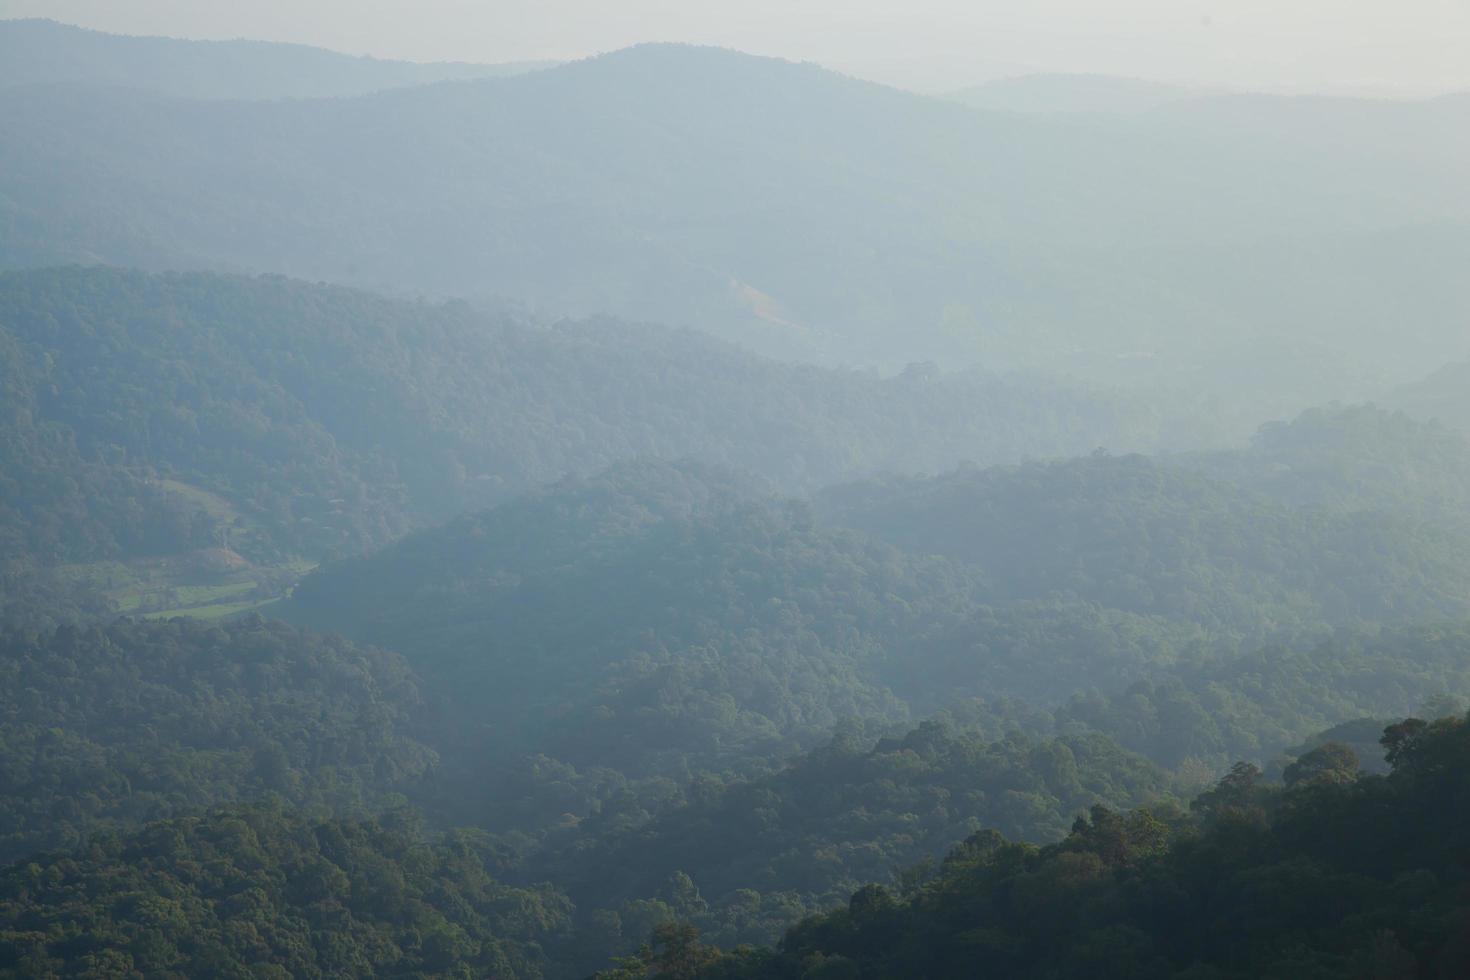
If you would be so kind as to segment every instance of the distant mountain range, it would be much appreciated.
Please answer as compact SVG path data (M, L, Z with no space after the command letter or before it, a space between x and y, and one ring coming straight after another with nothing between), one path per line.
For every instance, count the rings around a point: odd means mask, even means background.
M401 88L356 98L262 103L190 101L96 84L9 86L0 95L0 267L84 263L275 272L402 293L509 299L550 316L604 313L698 327L769 354L831 363L896 367L913 360L1053 370L1105 381L1169 387L1243 416L1242 429L1328 399L1355 399L1469 356L1470 257L1470 99L1406 103L1232 95L1170 102L1145 113L989 113L844 77L818 68L713 49L653 44L529 74ZM138 41L96 36L92 41L121 58Z
M42 19L0 20L0 87L58 83L81 83L123 86L181 98L258 100L354 96L391 88L452 80L510 75L550 66L552 62L500 64L443 63L425 64L352 56L302 45L248 40L200 41L158 37L113 35Z

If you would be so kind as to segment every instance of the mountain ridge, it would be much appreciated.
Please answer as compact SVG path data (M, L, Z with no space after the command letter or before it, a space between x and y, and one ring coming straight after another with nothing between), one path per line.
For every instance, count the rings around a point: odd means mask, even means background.
M334 98L461 77L496 77L549 67L555 62L484 64L465 62L415 62L351 55L307 44L245 39L203 40L154 35L126 35L86 28L46 18L0 19L0 88L62 82L120 85L184 98L262 100L289 98Z

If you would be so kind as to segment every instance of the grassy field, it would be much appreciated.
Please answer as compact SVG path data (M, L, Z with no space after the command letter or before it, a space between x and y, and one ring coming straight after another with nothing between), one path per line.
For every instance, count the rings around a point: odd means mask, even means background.
M182 616L220 618L263 607L279 599L316 564L305 559L266 565L254 565L232 550L234 531L250 532L249 524L227 500L203 489L171 478L156 481L160 488L182 497L210 515L224 530L217 547L181 554L125 561L108 561L62 566L64 576L102 592L122 614L151 618Z
M63 566L62 573L74 581L95 587L114 603L119 613L154 618L181 616L217 618L252 610L276 601L298 579L315 567L314 563L301 560L267 566L244 565L224 571L202 571L195 556L185 555L122 562L112 561Z

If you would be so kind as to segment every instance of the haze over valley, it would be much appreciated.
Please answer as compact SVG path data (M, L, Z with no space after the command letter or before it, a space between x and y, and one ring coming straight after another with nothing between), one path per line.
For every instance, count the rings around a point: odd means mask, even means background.
M387 3L353 18L326 0L293 10L0 2L0 138L0 977L921 978L1446 978L1470 975L1464 812L1470 752L1470 83L1439 55L1461 22L1426 9L1387 26L1354 13L1289 46L1316 0L1168 19L1146 0L1118 0L1111 34L1071 3L962 11L858 4L814 34L811 13L695 3L675 14L493 5L453 17ZM889 23L887 47L854 24Z

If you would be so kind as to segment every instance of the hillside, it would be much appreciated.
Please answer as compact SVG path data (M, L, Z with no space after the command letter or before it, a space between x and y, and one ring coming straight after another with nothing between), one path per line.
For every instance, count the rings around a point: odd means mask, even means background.
M897 553L842 534L815 529L794 505L741 494L722 474L688 464L627 465L414 535L369 557L327 566L303 580L280 614L403 652L415 669L461 713L480 719L471 757L492 766L535 751L583 769L605 767L635 776L689 774L695 768L734 767L812 741L845 717L904 718L904 707L871 676L886 639L934 614L949 594L969 587L964 577L941 563L904 562Z
M850 732L792 762L778 772L744 781L703 774L654 815L640 809L633 798L615 798L569 833L553 834L518 876L559 881L578 907L577 921L590 932L609 913L631 920L649 896L672 896L682 886L686 904L671 903L671 915L692 919L723 946L774 941L800 910L817 911L840 905L851 891L869 882L895 883L922 862L938 860L951 845L982 827L997 827L1024 840L1048 841L1061 837L1076 814L1099 802L1112 806L1157 802L1167 794L1167 774L1100 737L1029 738L1013 732L999 741L946 723L927 722L918 728L871 744ZM646 938L623 928L624 941Z
M415 737L424 722L424 705L415 679L396 656L259 620L217 625L175 620L168 623L117 622L104 628L0 631L0 799L0 865L36 852L76 846L96 832L131 828L152 820L270 794L310 812L366 813L398 799L435 765L435 753Z
M1247 449L1228 451L1165 454L1162 459L1171 464L1194 469L1289 505L1322 507L1340 513L1380 511L1413 516L1460 527L1470 512L1470 436L1465 429L1437 421L1433 411L1411 414L1367 405L1314 408L1289 421L1271 422L1258 431Z
M816 523L805 506L770 495L729 474L690 463L625 465L409 536L369 557L328 564L305 578L277 614L398 651L443 702L450 758L462 758L484 798L473 806L531 826L589 810L624 778L685 777L702 769L741 772L813 744L848 717L900 722L973 699L1021 698L1087 730L1099 730L1168 764L1219 765L1235 753L1261 758L1339 721L1412 710L1422 699L1460 685L1456 647L1404 637L1324 649L1321 636L1334 624L1431 622L1469 615L1470 574L1458 539L1385 514L1348 515L1285 507L1223 484L1137 459L1100 457L1066 464L997 469L845 490L837 515ZM846 521L889 540L886 544L840 526ZM1280 700L1250 694L1257 683L1270 685Z
M914 554L940 555L981 568L1001 598L1075 597L1131 612L1168 617L1214 630L1259 638L1293 625L1461 616L1467 610L1461 534L1423 518L1376 511L1338 513L1315 507L1289 507L1229 484L1144 458L1095 455L1083 459L959 471L932 478L900 478L835 488L822 496L819 509L828 523L856 528Z
M979 112L798 65L719 50L653 44L522 76L400 89L354 99L267 104L178 102L152 95L76 85L0 92L0 126L13 135L0 150L0 266L79 262L271 272L396 291L510 299L557 316L603 313L697 327L767 352L831 362L893 366L916 360L1061 370L1227 400L1240 413L1296 411L1313 402L1349 397L1470 354L1460 328L1469 300L1457 271L1470 256L1466 104L1452 99L1400 105L1280 99L1187 103L1145 118L1066 120Z
M1284 786L1267 786L1252 768L1241 766L1194 802L1195 820L1183 823L1139 809L1125 815L1101 806L1077 821L1066 841L1041 849L1010 843L995 833L977 834L948 856L933 881L905 897L874 885L854 893L847 908L809 920L789 932L778 949L725 956L698 948L689 932L665 931L661 950L604 977L792 978L811 975L874 978L1006 976L1021 978L1458 976L1470 968L1464 930L1466 829L1456 812L1465 805L1470 723L1451 717L1431 724L1413 719L1389 727L1382 736L1394 768L1388 776L1359 776L1351 751L1327 745L1288 771Z
M1160 439L1158 415L1127 398L1036 378L917 370L892 378L772 363L690 332L601 320L545 326L456 304L397 301L326 285L201 274L155 276L118 270L72 269L0 274L0 408L8 422L0 451L0 535L8 552L54 563L164 556L224 545L263 565L362 551L419 525L502 500L570 473L591 473L623 458L688 456L745 469L791 493L876 471L1019 459L1025 453L1067 454L1105 445L1142 449Z
M456 63L424 64L350 56L303 45L243 40L197 41L168 38L113 35L46 20L0 20L0 88L56 84L112 85L187 99L220 100L258 100L348 97L393 88L454 80L512 75L550 65L534 64L483 65Z
M80 972L145 975L310 977L361 976L449 978L476 975L539 980L548 960L541 944L565 931L569 910L564 900L548 888L511 889L486 872L496 855L483 836L462 833L426 842L409 814L395 814L376 820L313 819L268 806L217 810L161 822L128 834L103 835L75 856L46 855L0 872L0 976L36 978L71 977Z

